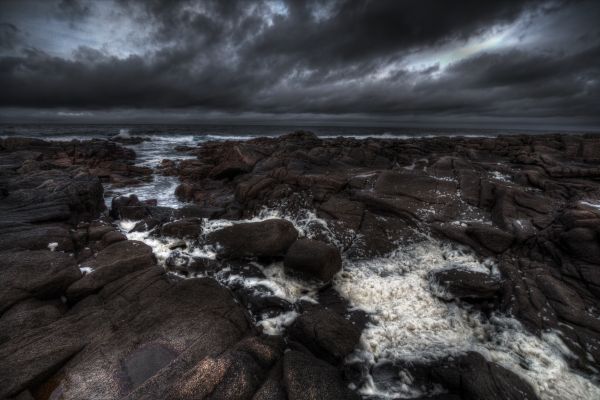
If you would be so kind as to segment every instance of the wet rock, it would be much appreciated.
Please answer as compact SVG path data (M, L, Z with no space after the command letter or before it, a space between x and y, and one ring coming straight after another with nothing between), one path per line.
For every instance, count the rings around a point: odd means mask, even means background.
M294 307L291 303L272 294L271 290L265 287L257 286L250 288L242 286L234 288L233 290L238 300L254 315L259 315L267 317L274 317L288 311L292 311Z
M287 252L284 261L286 273L298 275L311 279L317 279L323 281L329 281L342 267L341 257L338 249L331 245L319 241L308 239L301 239L294 242Z
M270 219L261 222L245 223L238 223L211 233L207 237L207 243L217 246L218 256L221 258L233 259L259 257L274 257L283 256L287 250L296 239L298 234L294 226L290 222L279 219Z
M167 236L183 239L186 238L196 238L200 235L202 231L202 227L201 220L197 219L190 218L188 219L183 219L165 224L161 228L161 234Z
M340 363L346 356L352 352L358 343L361 332L353 323L338 314L326 309L318 309L305 312L296 319L290 328L290 336L295 340L303 344L314 354L324 360L334 364Z
M123 234L117 231L112 231L105 233L102 237L102 242L104 246L108 246L114 243L121 241L127 240L127 237Z
M177 250L172 252L165 262L168 270L180 273L184 275L195 275L195 274L212 275L222 268L220 261L202 257L193 257L185 254Z
M537 400L538 398L531 386L514 373L492 362L487 361L483 356L474 352L470 352L433 369L433 376L441 381L446 386L466 399L515 400Z
M502 280L497 276L482 272L475 271L471 271L464 269L455 268L451 269L445 269L434 271L430 274L430 279L439 289L435 288L433 292L437 292L440 288L444 293L437 293L444 298L458 298L489 299L498 296L502 286Z
M131 195L129 196L121 196L112 198L110 214L112 218L119 219L140 220L145 218L149 214L146 208L146 205L139 201L136 195Z
M297 351L293 350L285 353L283 363L283 378L288 400L329 399L357 399L360 397L348 389L342 378L340 372L329 364L310 355Z

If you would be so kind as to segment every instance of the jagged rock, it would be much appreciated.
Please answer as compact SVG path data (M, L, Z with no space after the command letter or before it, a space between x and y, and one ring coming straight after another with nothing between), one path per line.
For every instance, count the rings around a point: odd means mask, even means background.
M286 273L298 275L311 279L318 279L324 281L329 281L337 272L341 270L342 264L341 257L338 249L331 245L316 240L306 239L301 239L294 242L287 252L284 260L284 264Z

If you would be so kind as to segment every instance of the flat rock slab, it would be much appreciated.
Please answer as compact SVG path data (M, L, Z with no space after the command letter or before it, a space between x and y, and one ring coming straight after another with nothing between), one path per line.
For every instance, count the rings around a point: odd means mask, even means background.
M81 278L81 273L77 267L74 257L65 253L46 250L36 250L32 251L0 252L0 297L0 311L3 311L18 301L31 296L42 298L59 297L71 283Z
M107 284L120 278L132 272L153 266L157 263L151 247L142 242L126 240L122 240L114 243L108 246L101 251L91 260L87 260L81 265L89 268L93 271L87 274L69 287L67 291L68 296L72 298L78 298L92 293L98 290Z

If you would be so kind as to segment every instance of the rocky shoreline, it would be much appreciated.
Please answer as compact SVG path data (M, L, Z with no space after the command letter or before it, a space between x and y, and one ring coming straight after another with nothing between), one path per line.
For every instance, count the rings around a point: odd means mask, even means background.
M467 351L421 362L378 364L367 371L347 361L361 343L361 334L374 318L341 294L336 279L347 272L347 262L390 256L400 245L418 242L423 236L468 247L478 258L493 260L493 270L470 270L450 265L427 272L430 289L441 301L478 312L484 319L499 313L516 318L534 337L553 332L560 336L570 368L593 384L598 378L600 345L600 139L593 136L552 135L487 138L442 137L408 140L321 138L305 131L279 137L209 143L177 149L195 159L164 160L156 171L134 165L135 152L115 142L102 140L54 142L23 138L0 138L0 360L0 398L38 399L183 398L266 399L338 399L381 396L361 390L373 376L409 374L409 386L420 388L421 398L452 399L551 399L523 375L477 352ZM153 174L177 176L181 183L174 194L189 205L175 210L134 196L113 198L110 210L105 209L102 183L126 187L151 179ZM295 298L281 296L268 284L273 264L278 276L289 276L299 286ZM278 210L279 218L256 218L267 210ZM298 224L309 212L320 224ZM153 243L164 245L160 253Z

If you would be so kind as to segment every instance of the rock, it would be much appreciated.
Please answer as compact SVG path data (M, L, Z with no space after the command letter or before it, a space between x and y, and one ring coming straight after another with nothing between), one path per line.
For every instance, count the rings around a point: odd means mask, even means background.
M32 296L40 299L61 297L69 285L80 278L81 274L76 265L74 257L62 252L55 252L48 250L37 250L33 251L0 252L0 257L2 261L0 268L0 313L17 302Z
M283 378L288 400L299 400L320 399L324 400L353 399L359 399L359 396L349 390L343 380L339 371L327 363L307 354L293 350L284 353L283 370Z
M500 278L489 273L485 273L476 271L470 271L465 269L453 268L434 271L430 272L430 280L442 290L438 295L444 298L458 298L489 299L498 296L502 286L502 282ZM435 287L434 292L439 291Z
M508 400L537 400L538 398L531 386L514 373L492 362L487 361L479 353L469 352L464 355L443 365L433 368L433 376L437 379L441 380L443 384L459 394L464 398L471 399Z
M5 226L0 234L0 251L9 249L22 250L42 250L49 249L50 244L56 251L74 251L74 244L68 229L68 225L58 224L46 224L42 225L26 224L17 224L12 226Z
M127 237L123 234L117 231L112 231L105 233L102 237L102 243L106 246L108 246L114 243L121 241L127 240Z
M149 215L145 204L139 201L136 195L132 195L128 196L123 196L112 198L110 214L112 218L119 219L140 220Z
M93 271L87 274L77 281L70 285L67 291L67 295L71 298L79 298L90 294L100 289L109 283L133 272L150 267L156 264L156 260L151 248L142 242L126 240L114 243L102 250L91 260L87 260L82 266L89 268Z
M239 223L210 233L207 237L207 243L217 246L218 254L220 258L234 259L258 257L274 257L283 256L287 250L296 239L298 234L294 226L290 222L279 219L270 219L261 222L245 223Z
M324 360L333 364L338 364L349 354L354 350L360 338L361 332L352 322L333 312L326 309L319 309L311 311L305 312L296 319L290 328L290 337L306 346L312 353Z
M578 227L567 231L561 234L561 240L570 253L576 257L595 264L600 264L600 235L596 232L588 228Z
M359 230L364 210L364 206L362 203L354 201L350 201L340 197L332 197L320 205L319 209L327 213L345 224L348 229Z
M104 209L103 190L101 183L97 178L86 176L70 176L67 172L59 171L42 171L34 175L12 181L8 195L1 200L0 207L0 228L10 227L17 224L28 223L54 222L58 221L74 223L96 216Z
M14 305L3 313L0 319L0 343L24 335L31 330L51 324L60 318L64 312L64 305L59 301L55 300L43 301L32 298L21 301Z
M308 239L301 239L294 242L287 252L284 261L284 265L286 273L304 276L304 277L317 279L323 281L330 281L336 273L341 270L342 264L340 253L335 247L319 241Z
M167 236L183 239L186 238L196 238L200 235L202 231L202 227L201 220L197 219L190 218L188 219L183 219L165 224L161 228L161 234Z
M474 224L472 223L468 225L466 232L483 246L494 253L501 253L507 250L512 244L514 240L513 235L490 225L482 224Z
M66 398L178 398L189 388L195 393L213 389L221 382L219 392L232 393L243 386L237 384L234 378L238 376L255 379L261 374L243 375L241 369L230 368L228 375L217 367L227 365L218 355L233 351L243 338L252 336L252 327L242 307L235 302L229 291L212 280L202 279L169 281L161 268L155 267L134 272L108 284L95 295L90 296L79 303L66 316L51 324L0 344L0 398L12 397L27 388L47 385L58 370L60 378L47 393ZM245 368L248 372L260 371L260 364L267 355L258 355L261 347L246 345L244 355L254 350L251 360L229 353L228 360L252 363ZM189 379L209 365L214 367L207 370L208 376L218 380L219 370L231 378L214 381Z

